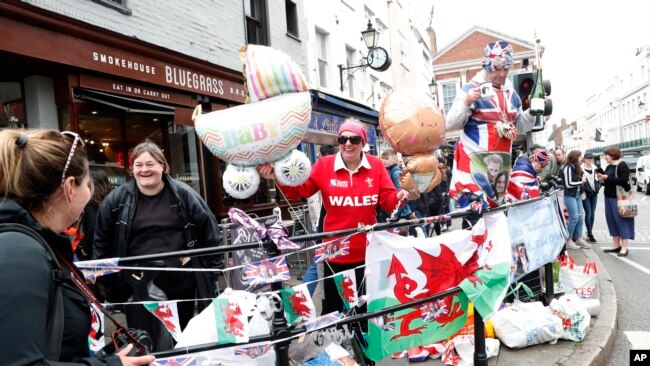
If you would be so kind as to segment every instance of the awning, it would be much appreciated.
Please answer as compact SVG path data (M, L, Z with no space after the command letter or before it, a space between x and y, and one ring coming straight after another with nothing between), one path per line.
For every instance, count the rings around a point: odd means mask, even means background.
M174 115L175 107L170 105L166 105L141 99L132 98L106 93L78 88L74 89L74 97L78 99L90 101L110 106L124 111L128 113L164 114L169 115Z
M312 98L312 106L313 110L326 112L347 117L354 117L368 123L377 125L379 113L372 109L359 103L340 98L317 90L310 90Z

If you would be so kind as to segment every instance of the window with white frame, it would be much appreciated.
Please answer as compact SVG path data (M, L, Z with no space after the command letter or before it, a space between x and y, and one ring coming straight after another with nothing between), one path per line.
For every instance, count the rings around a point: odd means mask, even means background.
M357 64L355 60L355 56L357 51L351 47L346 45L346 58L347 68ZM347 83L348 87L349 97L354 99L355 95L355 77L353 73L349 74Z
M443 107L445 112L448 112L450 109L456 96L457 91L456 82L442 83L443 101Z
M423 50L422 52L423 66L423 71L425 75L429 75L430 73L431 66L431 62L428 55L426 51Z
M318 70L319 76L320 86L325 87L329 86L328 85L327 70L328 66L327 55L327 43L328 37L327 33L323 32L322 30L316 29L316 50L318 61Z

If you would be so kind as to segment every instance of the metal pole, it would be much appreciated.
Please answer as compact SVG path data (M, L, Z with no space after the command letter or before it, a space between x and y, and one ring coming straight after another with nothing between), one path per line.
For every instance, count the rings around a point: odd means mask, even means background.
M475 308L474 311L474 329L475 341L474 364L477 366L486 366L488 365L486 349L485 338L485 331L483 319L482 317Z
M553 299L554 297L554 288L553 269L552 262L551 262L544 265L545 278L546 292L546 304L544 305L548 306Z
M274 308L273 319L271 323L271 334L274 339L282 339L291 336L288 324L282 310L277 310L277 309L283 309L282 301L277 296L273 296L273 300L275 304ZM290 362L289 353L290 340L275 343L274 349L276 354L276 366L289 366ZM271 289L273 292L280 291L283 287L283 281L271 283Z

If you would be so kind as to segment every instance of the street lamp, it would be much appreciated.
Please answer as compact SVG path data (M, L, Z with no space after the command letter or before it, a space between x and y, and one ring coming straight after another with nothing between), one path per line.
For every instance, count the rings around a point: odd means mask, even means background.
M364 42L369 50L367 56L362 59L362 63L358 65L349 65L345 67L341 64L337 65L340 72L340 89L343 93L345 84L349 79L351 74L350 71L344 83L343 79L343 70L350 70L363 69L369 67L377 71L385 71L391 66L391 60L387 51L383 48L377 46L379 32L373 28L370 19L367 25L367 29L361 32Z
M379 32L373 28L373 27L369 18L367 26L367 29L361 32L362 36L367 48L371 50L372 49L376 47L379 35Z
M438 85L435 79L436 78L432 78L431 82L428 86L431 93L434 98L437 94L437 89Z

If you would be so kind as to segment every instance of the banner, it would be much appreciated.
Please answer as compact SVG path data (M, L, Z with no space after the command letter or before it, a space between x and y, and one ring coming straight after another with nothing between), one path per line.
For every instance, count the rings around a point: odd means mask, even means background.
M556 196L552 195L539 201L524 205L508 208L508 223L511 245L511 262L513 267L512 276L512 282L550 262L557 258L561 251L566 237L566 230L560 216Z
M369 234L370 244L365 255L369 273L367 277L368 311L374 311L428 297L460 285L464 291L421 306L417 306L380 317L369 322L369 346L365 354L372 360L379 360L386 356L411 348L445 339L456 333L467 321L468 297L477 304L475 309L486 317L490 316L500 304L505 294L510 273L509 240L503 234L508 231L504 214L500 212L487 215L477 223L471 231L459 230L431 238L404 237L386 232L376 232Z

